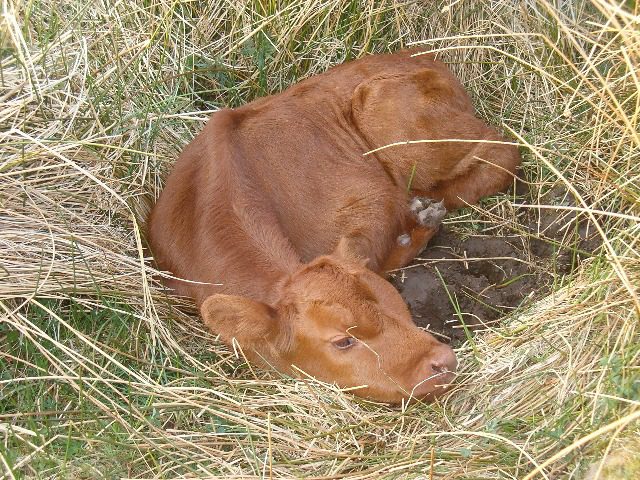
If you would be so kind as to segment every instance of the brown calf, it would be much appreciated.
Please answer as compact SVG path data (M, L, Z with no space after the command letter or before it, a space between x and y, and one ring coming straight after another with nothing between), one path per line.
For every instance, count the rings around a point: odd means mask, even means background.
M338 66L299 83L277 95L213 114L202 132L183 150L148 221L149 243L159 267L186 281L166 278L165 283L178 294L194 298L208 327L229 344L235 339L249 357L295 375L292 365L318 378L345 387L365 386L354 393L381 401L396 402L409 397L434 397L452 380L457 361L451 349L414 325L400 294L380 275L409 263L435 233L446 210L473 203L510 185L520 158L516 147L483 141L503 141L503 137L475 116L470 99L448 68L430 55L414 56L404 51L395 54L370 56ZM480 140L476 142L448 141L397 146L366 155L368 151L394 142L423 139Z

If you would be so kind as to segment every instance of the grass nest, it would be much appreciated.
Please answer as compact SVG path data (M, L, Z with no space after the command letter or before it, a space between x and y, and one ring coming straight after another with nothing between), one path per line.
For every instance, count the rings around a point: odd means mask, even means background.
M640 479L639 287L640 283L640 20L637 3L606 0L554 1L447 1L443 2L326 0L192 2L152 1L5 0L0 21L0 478L269 478L606 479ZM522 217L543 219L542 211L562 212L566 224L585 221L600 241L571 271L549 269L553 280L548 291L509 311L458 345L461 368L456 389L440 402L392 407L363 400L311 379L293 379L256 369L205 331L192 306L167 297L153 278L154 270L144 251L143 220L178 152L203 125L211 111L248 102L339 63L372 52L392 51L412 45L436 52L457 73L473 97L478 113L521 144L527 193L497 196L449 217L446 223L466 235L519 235L527 241L550 241L559 253L577 248L570 236L548 239L543 228L523 228ZM571 202L548 201L559 188Z

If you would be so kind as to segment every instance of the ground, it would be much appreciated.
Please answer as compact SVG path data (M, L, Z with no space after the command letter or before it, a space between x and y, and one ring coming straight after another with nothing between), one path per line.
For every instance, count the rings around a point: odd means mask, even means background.
M5 0L0 7L0 451L0 478L245 478L527 480L596 480L637 479L640 444L640 234L640 81L638 77L640 3L608 0L532 1L493 0L420 2L340 0L165 1ZM461 340L460 328L450 330L460 363L455 388L438 402L391 406L370 402L308 378L294 379L255 368L205 330L192 305L165 296L141 245L145 217L180 149L202 129L211 111L248 103L350 59L407 47L431 51L452 68L472 97L477 114L520 145L528 192L494 196L475 207L447 213L441 233L420 257L427 266L396 272L396 279L419 322L440 328L424 311L445 322L461 318L500 321ZM580 237L595 231L603 246L596 248ZM573 225L572 214L596 223Z

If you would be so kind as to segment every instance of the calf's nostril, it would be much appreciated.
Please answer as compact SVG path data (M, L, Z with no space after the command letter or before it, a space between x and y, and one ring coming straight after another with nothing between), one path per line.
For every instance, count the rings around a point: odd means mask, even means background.
M439 362L432 362L431 367L434 373L439 374L449 372L449 370L446 365L443 364Z

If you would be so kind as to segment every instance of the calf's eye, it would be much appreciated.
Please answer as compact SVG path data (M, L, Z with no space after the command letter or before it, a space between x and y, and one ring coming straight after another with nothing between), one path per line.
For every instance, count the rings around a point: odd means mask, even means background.
M357 339L353 337L342 337L332 341L333 344L336 348L341 349L347 349L351 347L357 343Z

